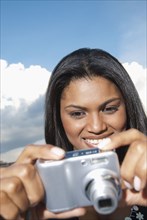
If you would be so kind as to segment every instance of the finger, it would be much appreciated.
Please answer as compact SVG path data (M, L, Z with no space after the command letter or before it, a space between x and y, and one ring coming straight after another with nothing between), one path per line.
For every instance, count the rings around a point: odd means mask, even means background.
M135 204L138 205L147 207L147 187L145 188L144 189L144 190L137 192L133 190L128 190L130 189L123 190L123 194L122 199L120 202L120 206L131 206Z
M86 209L84 208L78 208L68 211L60 213L53 213L49 211L46 209L44 204L42 203L40 203L38 207L37 205L37 214L40 220L41 219L44 220L42 219L54 218L59 219L57 218L61 219L63 218L67 219L65 218L77 217L85 215L86 211Z
M147 141L146 136L137 130L135 129L130 129L119 133L112 136L111 137L108 143L109 144L97 146L102 150L110 150L118 148L122 146L124 146L129 145L135 141L140 140Z
M130 184L134 188L140 190L144 188L146 184L147 165L146 154L147 150L146 149L146 143L143 141L136 141L130 146L125 157L121 166L121 174L122 178Z
M7 169L10 169L7 167L8 168L3 167L0 167L0 177L1 179L3 175L4 177L5 171L7 172Z
M135 177L137 177L140 182L137 182L138 186L134 187L139 190L144 189L147 184L147 150L146 148L146 152L144 152L136 164L135 171ZM134 185L135 183L135 178L134 180Z
M27 166L26 165L22 173L20 170L20 174L19 177L23 183L31 206L33 206L35 205L43 199L44 195L44 189L40 178L34 166L30 165Z
M28 201L26 193L23 185L19 178L15 177L11 177L7 178L1 179L1 191L2 191L9 195L10 200L12 200L15 205L23 212L27 209L29 205L29 201Z
M56 214L48 212L47 210L45 213L45 220L46 218L47 217L52 214L51 218L58 218L56 219L60 218L58 219L66 218L77 217L85 215L86 211L84 208L79 208L75 209L68 211Z
M41 180L37 171L33 165L31 164L14 164L13 166L9 167L9 168L5 174L5 178L14 177L12 176L19 178L22 183L25 189L26 194L30 204L32 206L39 202L43 199L44 195L44 189Z
M17 218L19 214L19 210L17 206L16 206L5 192L1 191L0 194L0 199L1 203L0 208L0 216L7 220L13 219L17 219Z
M65 153L66 152L62 149L61 148L50 145L28 145L23 151L17 160L16 163L32 163L34 164L36 160L40 158L42 159L55 160L62 159L64 157Z

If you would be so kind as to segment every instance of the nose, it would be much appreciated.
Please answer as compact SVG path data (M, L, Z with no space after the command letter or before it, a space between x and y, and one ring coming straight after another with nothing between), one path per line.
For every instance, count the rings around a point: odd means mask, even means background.
M102 116L97 113L95 114L91 114L93 115L89 116L87 123L87 129L89 133L101 134L102 133L105 131L106 131L107 127L107 125Z

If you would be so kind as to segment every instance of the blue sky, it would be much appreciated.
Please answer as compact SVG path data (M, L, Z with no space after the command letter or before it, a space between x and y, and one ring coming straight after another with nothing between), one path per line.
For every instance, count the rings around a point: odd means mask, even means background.
M96 47L104 49L116 56L124 62L136 60L142 65L146 65L145 61L146 25L146 0L122 0L86 1L87 0L79 1L70 0L65 1L35 0L26 1L1 0L1 58L6 60L10 63L22 62L26 66L38 64L46 68L51 71L60 59L69 52L81 47Z
M100 48L109 52L120 60L128 71L138 91L143 103L147 106L146 101L146 44L147 40L146 27L147 13L145 0L117 0L113 1L109 0L86 1L70 0L65 1L35 0L1 0L1 54L0 58L1 72L0 70L2 99L0 108L1 112L1 151L3 152L33 143L38 140L43 139L44 135L44 123L43 119L44 111L44 96L51 72L61 58L76 49L83 47Z

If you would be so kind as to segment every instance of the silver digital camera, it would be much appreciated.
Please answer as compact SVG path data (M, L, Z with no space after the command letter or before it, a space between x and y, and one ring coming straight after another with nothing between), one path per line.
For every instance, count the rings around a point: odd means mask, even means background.
M45 191L45 201L47 209L51 211L56 213L65 211L79 207L93 206L98 213L103 214L110 214L117 208L119 199L121 198L121 192L120 175L118 158L116 153L112 151L103 152L99 152L98 148L92 148L94 149L71 151L66 153L65 159L57 161L43 160L41 159L37 160L36 164L38 171L43 183Z

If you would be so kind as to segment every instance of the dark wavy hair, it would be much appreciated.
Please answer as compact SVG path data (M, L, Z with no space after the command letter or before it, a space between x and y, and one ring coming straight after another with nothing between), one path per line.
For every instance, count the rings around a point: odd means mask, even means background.
M107 52L100 49L81 48L71 53L63 58L57 65L53 71L51 76L46 94L45 109L45 137L46 143L55 145L63 148L68 151L73 150L73 147L67 138L61 121L60 114L60 101L63 90L68 86L70 82L77 79L84 78L95 76L100 76L105 78L113 82L118 88L121 92L125 102L127 117L127 129L131 128L135 128L144 133L145 135L147 132L147 119L138 94L134 85L128 74L124 68L121 64L117 59Z

